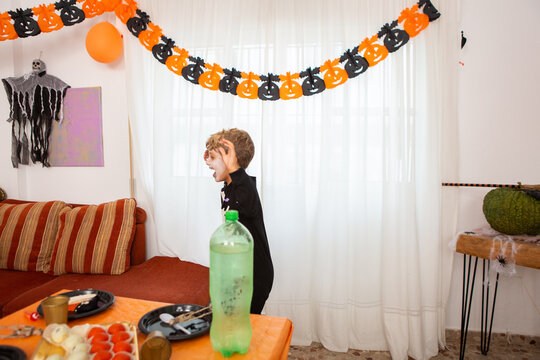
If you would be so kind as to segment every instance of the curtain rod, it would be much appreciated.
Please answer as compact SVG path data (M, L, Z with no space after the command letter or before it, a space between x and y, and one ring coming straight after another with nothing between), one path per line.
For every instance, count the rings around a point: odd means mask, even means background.
M450 183L444 182L443 181L442 186L454 186L475 187L501 187L514 188L531 189L540 190L540 184L536 185L524 185L519 182L516 184L492 184L470 183Z

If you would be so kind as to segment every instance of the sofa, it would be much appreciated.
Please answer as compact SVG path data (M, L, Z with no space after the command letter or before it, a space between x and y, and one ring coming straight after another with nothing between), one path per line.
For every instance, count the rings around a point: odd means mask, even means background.
M209 271L207 267L173 257L157 256L146 260L146 245L145 228L146 212L135 204L134 199L123 199L97 205L68 204L61 201L41 202L7 199L0 202L0 318L5 316L63 289L96 289L108 291L117 296L180 304L184 303L206 305L209 301ZM106 237L106 245L100 244Z

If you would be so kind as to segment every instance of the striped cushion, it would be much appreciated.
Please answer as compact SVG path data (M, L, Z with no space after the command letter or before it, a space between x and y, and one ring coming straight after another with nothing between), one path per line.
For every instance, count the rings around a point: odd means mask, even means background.
M5 269L27 271L42 271L48 268L55 239L58 228L58 216L62 208L67 207L63 201L51 201L49 202L41 202L17 204L0 203L0 268Z
M76 207L72 209L63 209L60 214L59 228L54 247L50 267L46 272L57 275L68 273L99 274L120 274L129 269L130 261L130 250L135 232L135 217L136 201L132 199L122 199L117 201L96 205L89 205Z

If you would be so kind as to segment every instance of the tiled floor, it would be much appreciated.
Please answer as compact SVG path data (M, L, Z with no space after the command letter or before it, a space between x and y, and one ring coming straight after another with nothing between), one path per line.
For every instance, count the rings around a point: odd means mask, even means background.
M480 351L480 334L477 332L468 332L465 359L504 359L535 360L540 359L540 337L525 336L519 335L492 334L489 350L487 356L482 355ZM365 359L377 360L382 359L391 359L389 352L380 352L356 350L350 350L346 353L339 353L328 351L320 343L314 343L308 347L297 346L291 345L288 360L299 360L330 359L334 360ZM447 338L447 349L440 351L438 355L431 359L459 359L460 336L460 332L456 331L448 330L446 334Z

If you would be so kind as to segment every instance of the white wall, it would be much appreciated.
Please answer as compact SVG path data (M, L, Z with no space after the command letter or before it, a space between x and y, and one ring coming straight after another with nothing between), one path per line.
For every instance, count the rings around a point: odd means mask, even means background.
M124 66L122 58L110 64L102 64L95 61L87 54L85 46L85 37L89 29L98 22L108 20L115 24L115 14L105 14L99 17L86 20L82 23L50 33L24 39L10 40L0 42L0 78L19 76L31 72L31 61L41 55L47 66L47 73L61 79L74 88L100 86L102 90L102 110L104 163L104 167L55 167L45 168L39 163L28 165L19 165L18 169L13 168L11 162L11 124L6 121L9 114L9 104L4 89L0 90L0 186L10 198L34 200L50 200L55 199L78 203L100 203L130 196L129 177L129 145L127 111L125 91ZM1 1L0 12L21 7L26 8L45 2L32 0Z
M538 101L540 78L540 39L536 34L537 17L540 12L540 0L523 0L512 2L501 0L462 0L462 23L468 42L462 52L459 82L460 180L464 182L540 184L540 167ZM43 50L42 58L47 64L49 73L62 79L73 87L101 86L103 99L103 127L105 166L84 168L42 168L40 164L13 169L11 163L11 126L6 121L9 109L6 95L0 96L0 186L13 198L38 200L61 199L69 202L96 203L129 196L129 165L127 115L124 84L124 68L122 60L106 65L95 62L87 55L84 45L85 34L95 23L108 19L113 22L112 15L107 14L61 30L29 39L0 42L0 77L19 76L30 71L32 60ZM493 331L540 335L540 315L533 305L533 300L540 308L540 271L519 267L517 277L501 278ZM461 188L458 230L470 230L486 224L481 208L483 197L488 190L476 188ZM447 327L460 328L462 255L456 255L447 316ZM469 328L478 331L480 324L480 280L479 276ZM0 2L0 11L35 5L44 1L13 0Z
M462 27L468 40L462 52L461 61L465 64L460 68L458 103L460 147L459 161L460 181L476 183L509 183L540 184L540 119L539 115L540 73L540 38L534 34L540 12L540 0L523 0L512 2L504 0L462 0ZM493 327L493 331L520 334L540 335L540 271L517 266L517 275L511 278L503 276L500 280ZM491 188L460 188L458 229L464 231L487 226L482 210L483 197ZM447 318L447 328L460 328L463 254L455 256ZM480 330L481 272L478 270L469 329Z

